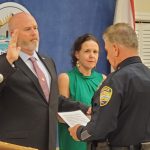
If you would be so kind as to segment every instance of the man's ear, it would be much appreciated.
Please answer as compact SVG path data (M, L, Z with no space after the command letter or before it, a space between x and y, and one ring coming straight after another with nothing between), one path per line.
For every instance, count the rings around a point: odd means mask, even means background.
M113 46L115 56L118 57L119 55L120 50L118 45L114 43Z

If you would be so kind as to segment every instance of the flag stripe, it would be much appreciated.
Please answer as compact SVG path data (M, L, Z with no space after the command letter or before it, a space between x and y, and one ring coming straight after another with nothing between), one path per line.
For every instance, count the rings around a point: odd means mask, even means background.
M134 0L117 0L116 2L116 6L114 18L114 23L123 22L130 24L135 30L135 17L134 4Z
M135 30L135 11L134 4L134 0L130 0L131 8L133 19L133 24Z

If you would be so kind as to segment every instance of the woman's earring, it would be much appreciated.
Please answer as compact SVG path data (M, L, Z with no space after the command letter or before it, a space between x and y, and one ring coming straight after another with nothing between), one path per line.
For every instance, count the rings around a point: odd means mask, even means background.
M79 69L80 65L78 59L76 62L76 65Z

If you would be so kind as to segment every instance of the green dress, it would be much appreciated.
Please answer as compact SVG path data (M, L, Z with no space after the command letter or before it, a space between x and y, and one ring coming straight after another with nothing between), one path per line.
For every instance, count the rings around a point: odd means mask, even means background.
M74 67L74 69L68 72L69 79L70 97L77 101L79 101L89 106L91 106L91 99L94 94L94 93L98 88L102 82L103 79L102 74L99 73L93 70L90 76L85 76L81 73L79 71L77 67ZM68 126L65 124L59 123L59 142L60 150L87 150L87 144L86 142L74 141L72 137L70 135L68 130Z

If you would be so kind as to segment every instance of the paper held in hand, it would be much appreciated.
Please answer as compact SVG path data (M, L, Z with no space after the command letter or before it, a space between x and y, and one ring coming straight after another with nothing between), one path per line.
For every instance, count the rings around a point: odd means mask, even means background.
M58 115L71 127L76 126L74 125L78 124L86 126L86 124L91 120L80 110L76 110L78 111L64 112L58 112Z

